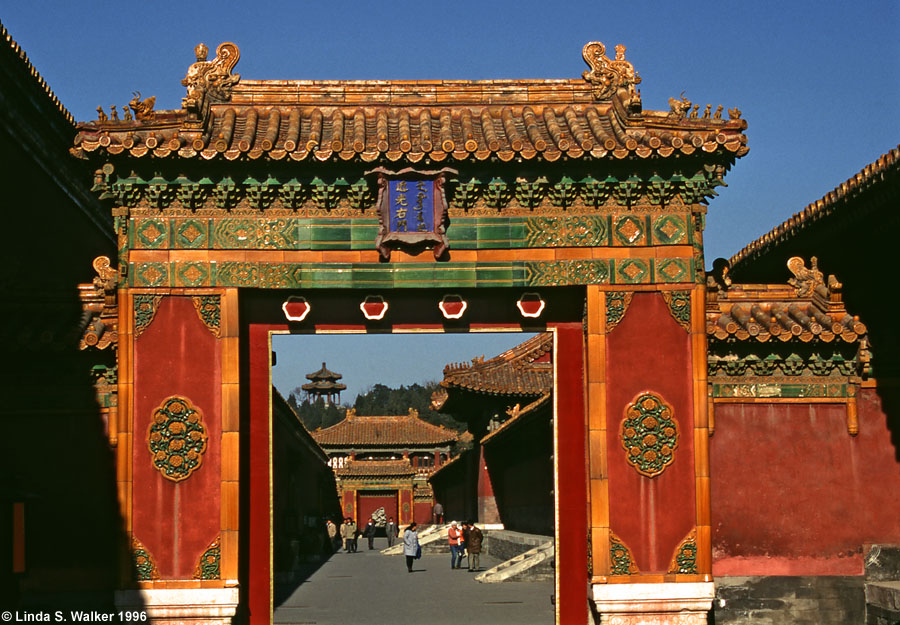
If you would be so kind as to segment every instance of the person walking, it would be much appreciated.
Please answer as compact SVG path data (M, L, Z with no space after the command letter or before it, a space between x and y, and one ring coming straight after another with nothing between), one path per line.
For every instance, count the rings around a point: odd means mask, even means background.
M448 538L451 554L451 569L460 568L461 566L462 555L460 551L460 541L462 534L458 527L457 522L453 521L448 531Z
M394 521L392 515L388 520L386 527L386 531L388 547L392 547L395 541L399 534L399 530L397 525Z
M443 524L444 520L444 513L443 506L439 502L435 502L433 509L433 524Z
M355 521L351 517L349 520L349 531L351 539L350 542L350 548L352 553L356 553L358 550L358 539L359 533L357 525Z
M336 540L338 530L334 522L329 518L326 523L326 528L330 543L331 553L333 553L338 550L339 546Z
M340 529L340 535L344 542L344 548L346 553L352 553L352 547L353 533L351 533L351 518L346 517Z
M468 556L468 570L472 572L480 570L480 554L482 550L483 540L483 533L472 521L468 521L468 539L466 545Z
M418 541L417 528L417 524L413 521L406 529L403 536L404 552L408 572L413 572L413 562L420 554L420 546Z
M369 551L374 549L374 539L376 531L376 526L374 520L370 517L364 530L363 534L367 539L368 547Z

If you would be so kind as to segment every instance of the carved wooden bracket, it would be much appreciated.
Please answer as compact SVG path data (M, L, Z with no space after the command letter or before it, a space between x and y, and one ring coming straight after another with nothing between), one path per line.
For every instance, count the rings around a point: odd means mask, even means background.
M78 284L79 295L84 313L84 329L79 344L81 351L90 347L102 349L116 343L118 338L117 329L118 318L117 291L118 274L117 270L111 267L110 259L104 255L94 259L92 266L98 274L91 284Z

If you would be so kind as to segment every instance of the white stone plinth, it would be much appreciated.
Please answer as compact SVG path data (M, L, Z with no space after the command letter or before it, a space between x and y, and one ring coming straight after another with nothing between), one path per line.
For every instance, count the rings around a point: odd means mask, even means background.
M228 588L171 589L144 589L115 591L115 604L120 611L137 610L146 612L149 621L161 625L230 625L238 604L239 596L238 587Z
M715 592L714 582L701 582L699 583L647 583L625 584L593 584L593 599L598 613L601 617L601 625L706 625L708 612L711 608Z

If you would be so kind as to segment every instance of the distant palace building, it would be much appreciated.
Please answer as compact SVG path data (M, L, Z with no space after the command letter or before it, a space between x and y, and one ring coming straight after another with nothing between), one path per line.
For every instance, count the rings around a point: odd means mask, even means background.
M340 392L346 390L347 386L337 381L343 378L341 374L333 372L327 369L325 361L320 370L306 375L310 382L302 385L301 389L305 392L308 400L315 401L319 398L323 398L326 404L340 404Z
M346 419L333 426L315 431L311 434L329 457L329 462L334 470L344 516L353 518L359 523L363 523L379 509L384 508L385 518L392 516L401 524L430 522L434 498L428 478L449 456L451 448L458 438L457 433L443 427L432 425L420 419L416 410L410 409L406 416L358 416L353 409L348 409Z

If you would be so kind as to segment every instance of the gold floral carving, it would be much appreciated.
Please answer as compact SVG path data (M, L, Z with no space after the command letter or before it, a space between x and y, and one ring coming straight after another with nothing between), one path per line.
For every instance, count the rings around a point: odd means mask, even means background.
M661 474L674 460L674 453L678 444L679 434L672 407L659 395L651 392L642 392L625 408L625 416L620 427L620 435L623 447L626 453L626 461L636 469L640 474L651 478Z
M668 571L669 573L684 574L696 574L698 570L697 567L697 535L696 528L693 528L681 542L675 550Z
M201 465L207 446L207 434L201 412L185 397L173 396L166 399L153 413L148 433L148 446L154 467L167 479L177 482L188 478Z
M673 318L689 333L691 329L691 295L690 291L662 291L662 295Z
M610 291L606 293L606 329L607 333L611 332L624 317L633 295L631 291Z
M220 337L221 331L220 323L221 317L221 300L219 295L210 295L206 296L195 296L191 298L196 311L200 319L211 333L216 337Z
M634 562L633 556L624 541L611 531L609 535L610 561L610 575L627 575L639 573L639 569Z
M193 576L194 579L220 579L220 561L221 557L220 538L218 535L214 540L201 555L195 568Z
M136 294L134 297L134 325L133 330L134 338L138 338L151 323L154 318L162 298L162 295L142 294Z
M158 570L152 556L149 551L136 537L132 535L132 546L131 546L133 562L135 569L135 576L137 581L150 581L159 579L160 577Z

